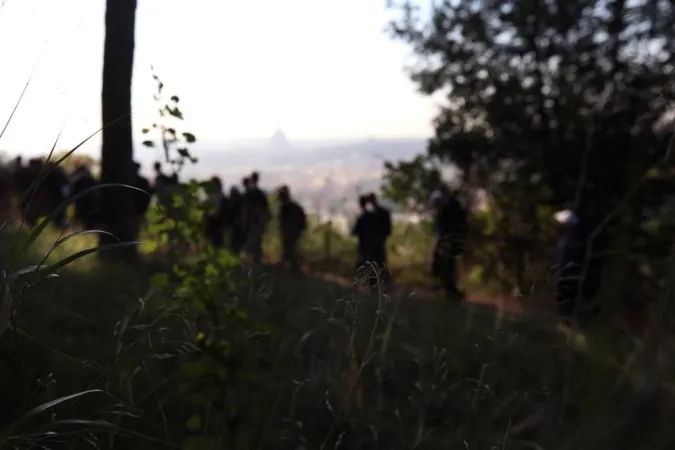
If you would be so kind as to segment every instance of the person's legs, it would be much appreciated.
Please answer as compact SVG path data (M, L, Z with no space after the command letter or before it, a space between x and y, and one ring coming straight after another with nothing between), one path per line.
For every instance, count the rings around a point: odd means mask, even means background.
M245 239L244 229L239 225L234 225L232 229L230 237L230 246L232 253L239 256L241 252L244 245Z
M288 264L289 269L293 272L300 272L300 267L297 249L298 243L298 238L291 236L283 236L282 239L282 262L284 265Z
M458 279L456 259L455 257L448 256L440 263L439 272L439 277L447 298L450 300L461 300L464 298L464 294L458 287Z
M211 237L211 241L213 246L217 248L223 248L224 246L224 232L221 228L217 228L212 232Z
M264 229L262 225L257 224L252 226L249 231L247 250L251 258L253 263L257 265L262 262L262 237Z
M576 299L578 295L578 283L572 279L558 281L556 298L558 305L558 312L561 317L565 319L570 319L574 314L576 310Z

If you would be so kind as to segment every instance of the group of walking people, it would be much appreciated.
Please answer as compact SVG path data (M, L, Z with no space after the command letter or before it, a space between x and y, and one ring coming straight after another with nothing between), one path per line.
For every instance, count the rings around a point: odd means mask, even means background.
M215 205L215 212L206 217L205 231L210 242L216 247L228 247L233 254L240 255L243 251L250 257L253 264L262 264L262 241L272 215L267 193L259 185L259 172L253 172L242 180L242 187L232 186L226 195L222 181L217 175L211 178L211 189L210 196ZM282 264L294 271L300 271L300 261L298 247L302 235L307 227L307 218L304 208L292 198L290 188L285 185L276 189L276 198L278 205L277 220L282 249Z
M90 230L98 228L101 208L98 190L93 189L99 182L87 164L78 165L70 173L54 163L36 157L24 164L20 156L9 165L4 167L2 177L4 189L3 199L9 198L11 194L20 199L19 209L23 220L30 226L35 225L38 219L51 213L61 205L73 199L73 216L69 217L67 208L63 208L54 221L55 228L66 230L74 222L80 228ZM247 254L253 264L261 264L263 259L262 243L265 232L273 215L267 193L259 186L260 178L259 172L253 172L242 180L241 186L231 186L226 195L221 178L211 177L209 194L215 205L215 211L205 217L204 231L207 238L214 247L226 248L236 255ZM431 268L432 275L438 278L449 296L461 296L457 283L456 258L463 250L466 225L466 214L448 190L438 190L432 197L435 214L436 241ZM375 193L370 193L359 197L360 213L355 222L351 233L357 240L356 268L369 267L372 281L390 282L390 274L387 268L387 241L392 232L392 217L390 211L380 204ZM285 185L276 189L277 223L281 245L281 264L293 271L300 271L299 243L308 226L305 209L293 198L289 187ZM179 184L177 174L165 174L159 161L154 164L154 179L151 181L140 173L140 164L134 163L132 207L136 229L140 229L143 225L153 197L162 202L162 192L170 192L170 187Z
M71 198L75 198L73 219L83 229L93 229L99 224L100 204L97 190L91 188L99 183L87 165L79 165L69 174L55 164L34 157L25 165L19 156L0 173L3 203L13 194L20 199L19 206L23 220L29 225L35 225L38 218L46 215ZM227 248L236 255L246 253L254 264L262 264L262 243L265 232L273 215L267 194L259 185L259 172L253 172L242 180L241 186L232 186L226 195L220 177L210 179L210 194L216 210L205 218L204 233L214 247ZM561 228L552 265L558 276L556 287L560 315L567 317L574 313L580 302L589 303L599 290L600 260L585 261L590 221L571 211L562 211L555 216ZM432 211L435 238L429 267L430 275L439 281L449 299L464 299L464 294L458 287L458 258L466 251L468 234L468 213L448 188L442 187L432 193L429 201ZM374 193L359 196L360 212L350 233L357 239L356 269L365 267L372 283L391 281L387 265L387 242L392 233L392 214L379 201ZM299 243L308 226L305 209L292 197L290 187L283 185L276 190L277 222L281 245L281 263L293 271L300 271ZM140 164L135 164L133 206L133 214L139 229L143 224L154 195L160 200L163 189L179 183L177 174L164 174L161 162L154 163L155 178L152 182L140 174ZM57 228L66 229L71 225L66 208L53 221ZM78 195L89 189L88 195Z

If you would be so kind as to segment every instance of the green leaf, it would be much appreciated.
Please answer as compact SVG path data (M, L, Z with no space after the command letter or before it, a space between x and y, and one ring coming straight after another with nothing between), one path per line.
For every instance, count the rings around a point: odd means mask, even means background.
M151 130L148 128L144 128L140 131L142 131L142 134L146 134Z
M142 145L146 147L153 148L155 146L154 142L150 140L147 140L142 142Z
M168 106L165 106L164 110L172 116L180 120L183 120L183 115L180 109L177 107L172 108Z
M202 427L202 420L200 416L196 414L195 414L188 419L185 424L186 429L192 431L196 431L201 429Z
M190 437L185 440L183 444L183 450L211 450L218 447L218 442L216 439L208 437Z
M188 143L192 143L196 142L196 138L194 134L190 133L182 133L183 136Z
M191 156L187 148L180 148L177 150L180 156L184 158L191 158Z

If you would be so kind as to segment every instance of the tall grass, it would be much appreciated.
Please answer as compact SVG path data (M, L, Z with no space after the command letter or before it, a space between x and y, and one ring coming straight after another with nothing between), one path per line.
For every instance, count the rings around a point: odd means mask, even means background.
M96 233L73 233L64 237L51 232L50 217L31 230L6 226L0 239L0 257L3 264L0 350L2 390L0 414L0 448L33 448L338 449L382 448L459 449L663 449L675 445L675 432L667 426L675 417L673 402L673 349L662 328L643 340L602 324L584 334L537 315L504 317L474 305L461 306L370 286L357 276L350 287L307 276L296 277L272 268L250 268L225 251L217 251L204 243L199 225L208 208L196 201L196 185L175 193L180 216L190 218L173 229L163 221L150 229L152 241L194 251L190 253L156 250L134 265L96 260ZM392 238L392 265L424 261L428 236L410 228ZM348 237L331 235L331 251L353 251ZM320 248L317 233L309 235L305 249ZM331 256L331 268L339 268L342 260ZM345 275L351 273L351 262L344 258ZM672 291L662 300L668 305Z
M476 307L458 307L441 302L388 295L378 288L346 288L312 278L292 278L276 270L252 272L217 253L208 261L221 269L202 278L204 285L192 278L211 271L206 267L184 272L182 281L160 266L104 265L90 255L60 269L58 278L41 279L26 289L11 288L17 313L0 341L3 383L1 448L291 448L655 448L667 448L675 442L675 434L665 425L674 417L669 382L663 375L649 393L643 387L644 366L632 364L640 347L602 327L586 335L536 317L505 319ZM95 236L83 235L66 241L52 251L58 237L46 229L16 261L17 268L35 265L51 250L47 265L89 247ZM7 235L0 242L5 255L26 233ZM210 276L227 281L219 291L208 289ZM212 313L229 322L205 324ZM214 300L229 308L207 312ZM186 299L180 293L187 285L197 286ZM225 360L218 357L224 347L230 350ZM667 364L658 371L664 375L673 367ZM242 318L232 323L228 313Z

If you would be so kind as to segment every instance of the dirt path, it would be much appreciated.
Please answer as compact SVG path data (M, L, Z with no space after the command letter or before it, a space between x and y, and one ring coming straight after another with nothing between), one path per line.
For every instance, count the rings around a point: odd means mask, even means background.
M472 304L489 307L501 314L514 315L519 315L527 310L522 301L514 297L487 295L489 294L478 292L471 292L467 297L467 301ZM444 294L442 290L425 287L400 284L393 284L394 294L406 297L410 296L420 298L442 298ZM303 272L308 276L324 280L331 283L337 284L346 288L353 286L353 280L337 274L323 271L312 270L308 267L304 267Z

